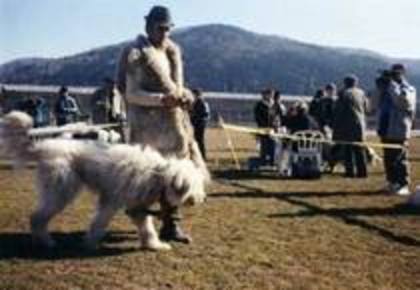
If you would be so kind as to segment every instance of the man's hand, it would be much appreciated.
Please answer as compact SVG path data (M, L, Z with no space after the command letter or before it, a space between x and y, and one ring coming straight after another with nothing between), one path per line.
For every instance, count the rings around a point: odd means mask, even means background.
M180 100L174 96L172 95L165 95L161 100L162 103L164 107L172 108L180 105Z

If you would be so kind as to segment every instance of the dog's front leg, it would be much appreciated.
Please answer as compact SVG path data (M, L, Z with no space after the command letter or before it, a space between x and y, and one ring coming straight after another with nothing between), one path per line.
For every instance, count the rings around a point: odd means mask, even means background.
M97 212L94 218L91 223L90 227L85 237L85 247L88 249L95 249L101 239L105 236L107 227L112 218L116 213L119 207L115 205L107 205L105 206L103 205L98 207Z
M150 215L137 214L139 215L131 216L133 223L137 226L141 245L142 248L153 250L171 250L171 245L160 240L156 231L153 221L153 217Z
M31 216L31 228L32 236L34 244L38 244L45 247L52 248L57 244L55 242L48 232L48 223L53 217L64 209L67 203L66 199L54 198L50 197L56 192L46 192L41 194L41 199L39 202L38 208L35 211Z
M40 245L44 247L50 248L55 247L56 243L50 235L47 228L48 223L55 214L61 210L53 207L43 206L36 210L31 216L31 228L33 243L36 245Z

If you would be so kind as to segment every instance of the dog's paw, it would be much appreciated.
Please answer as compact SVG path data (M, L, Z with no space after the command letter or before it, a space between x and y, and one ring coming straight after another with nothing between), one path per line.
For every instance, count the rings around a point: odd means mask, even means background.
M159 241L154 241L154 242L143 244L142 247L144 249L154 251L167 251L172 249L172 246L168 243L163 242Z

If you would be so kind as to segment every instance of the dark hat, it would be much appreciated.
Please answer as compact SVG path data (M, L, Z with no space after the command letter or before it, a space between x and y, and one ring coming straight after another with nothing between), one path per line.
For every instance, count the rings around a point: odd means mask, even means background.
M190 91L194 94L192 95L198 96L202 96L202 89L200 88L194 88Z
M171 14L168 8L163 6L153 6L147 16L145 16L147 22L160 23L158 24L166 26L170 27L174 26L172 19Z
M351 74L347 75L344 79L344 84L349 87L350 87L354 86L358 84L359 80L357 76L353 74Z
M404 65L400 63L395 63L397 64L393 64L391 67L391 71L395 72L399 72L403 73L407 70L406 69Z
M328 83L325 87L326 90L336 90L336 86L335 83Z
M62 94L68 92L68 88L65 86L61 86L59 89L59 94Z

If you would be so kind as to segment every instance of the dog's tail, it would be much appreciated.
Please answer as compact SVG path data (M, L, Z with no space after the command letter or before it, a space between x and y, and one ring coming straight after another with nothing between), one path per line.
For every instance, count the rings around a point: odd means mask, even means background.
M31 117L27 114L23 112L17 111L12 111L0 119L0 147L4 156L13 160L17 162L28 161L33 158L34 148L34 144L29 135L29 131L33 126L33 121Z

